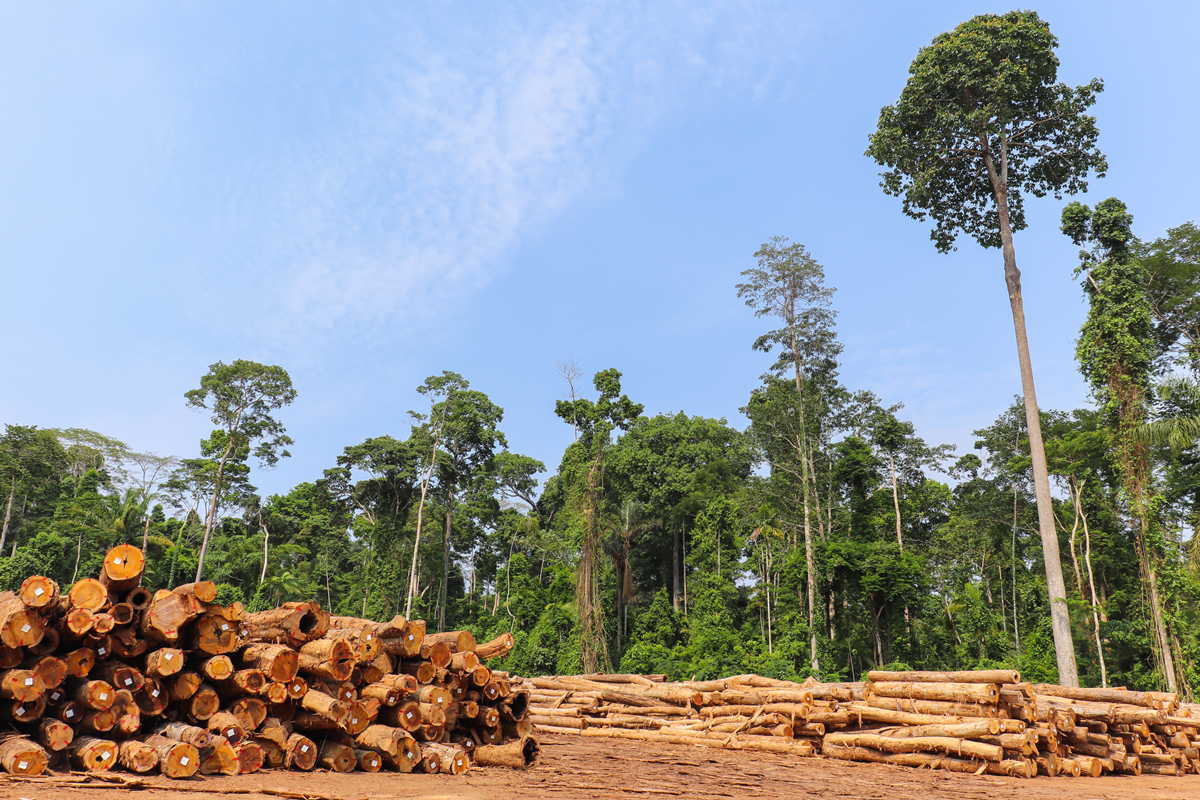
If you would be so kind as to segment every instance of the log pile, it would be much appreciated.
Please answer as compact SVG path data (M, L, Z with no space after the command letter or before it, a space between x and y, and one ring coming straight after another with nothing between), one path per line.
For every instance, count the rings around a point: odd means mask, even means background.
M811 679L801 684L746 674L716 681L668 683L663 676L597 675L527 679L531 719L539 732L753 750L1032 778L1036 775L1099 776L1111 773L1173 775L1200 772L1200 705L1181 704L1176 694L1109 689L1083 689L1023 682L1014 670L959 672L870 672L866 683L822 684Z
M526 694L506 673L489 670L484 661L510 652L514 642L509 634L479 645L470 632L426 633L424 621L396 617L387 622L331 616L316 603L294 601L260 613L247 613L240 603L219 605L215 583L199 582L153 593L140 585L145 558L138 548L124 544L107 553L99 579L81 579L66 592L41 575L28 578L17 592L0 593L0 714L10 732L0 735L0 767L12 774L37 775L48 769L156 771L169 778L254 772L264 768L423 772L458 775L474 764L525 767L538 755Z

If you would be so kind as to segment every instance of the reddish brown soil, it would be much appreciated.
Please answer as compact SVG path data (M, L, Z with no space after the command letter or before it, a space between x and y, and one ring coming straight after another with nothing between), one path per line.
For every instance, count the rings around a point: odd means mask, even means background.
M146 789L64 787L55 783L63 777L23 780L0 776L0 800L125 800L130 797L211 800L217 797L261 800L267 796L255 790L265 787L344 800L440 800L452 797L473 800L582 800L586 798L729 798L752 797L756 800L808 798L842 798L890 800L1101 800L1150 800L1200 797L1200 775L1169 777L1036 778L1031 780L962 774L814 758L799 758L760 753L562 736L543 736L543 755L536 767L524 772L496 769L474 769L460 777L418 775L267 771L252 775L172 781L151 775Z

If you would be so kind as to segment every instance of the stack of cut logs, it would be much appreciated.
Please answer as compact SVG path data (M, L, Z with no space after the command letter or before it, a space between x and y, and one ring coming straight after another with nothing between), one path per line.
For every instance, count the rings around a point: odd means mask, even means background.
M1023 683L1015 670L986 670L962 672L869 672L870 682L822 684L811 679L801 684L745 674L722 680L667 683L664 676L600 675L528 679L531 718L537 731L752 750L1025 777L1044 775L1160 774L1175 775L1200 771L1200 705L1181 704L1175 694Z
M214 583L199 582L153 593L140 585L145 557L135 546L121 545L107 553L99 579L80 579L64 594L52 580L33 575L15 592L0 593L0 716L11 730L0 736L0 766L9 773L37 776L49 766L88 770L122 768L138 773L157 771L169 778L254 772L262 768L422 771L457 775L475 764L525 767L539 752L527 711L528 694L514 689L507 673L490 671L483 661L508 653L514 643L509 633L480 645L469 631L426 634L424 621L396 617L385 623L330 615L314 602L290 603L261 613L246 613L240 603L218 605Z

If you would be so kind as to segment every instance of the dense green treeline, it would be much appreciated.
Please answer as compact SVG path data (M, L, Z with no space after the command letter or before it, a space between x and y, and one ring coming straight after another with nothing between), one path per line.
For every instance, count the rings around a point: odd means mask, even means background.
M285 371L248 362L215 365L202 384L226 400L202 406L232 424L219 425L194 457L179 460L132 452L123 443L93 432L8 425L0 442L0 475L5 491L0 588L11 589L28 573L46 573L62 583L95 573L106 549L122 541L146 546L152 588L193 579L209 532L202 575L219 583L221 599L261 609L286 600L315 599L340 613L380 618L407 611L443 628L470 627L481 638L511 629L519 642L508 666L528 673L611 669L706 677L748 670L783 677L853 678L881 663L926 668L1014 666L1036 680L1056 677L1024 414L1020 401L975 432L976 450L962 455L922 439L897 404L840 383L833 299L822 268L802 247L777 238L760 250L740 294L774 326L755 345L775 359L759 386L748 388L744 431L723 420L645 412L612 369L597 372L586 390L573 372L571 399L545 404L574 435L555 470L507 448L501 407L453 372L431 377L420 388L430 406L412 417L412 428L349 445L328 469L284 495L259 496L251 482L256 462L283 457L285 407L294 395ZM1079 341L1081 368L1096 389L1097 407L1041 414L1074 640L1083 683L1164 686L1166 661L1184 688L1197 685L1200 560L1193 532L1200 510L1200 449L1194 442L1121 444L1121 417L1097 354L1119 326L1126 354L1137 343L1145 418L1179 430L1200 414L1195 402L1197 281L1200 232L1188 224L1149 244L1131 239L1117 259L1103 245L1085 253L1079 276L1093 309ZM1121 470L1130 447L1144 454L1143 502L1134 498ZM1068 213L1094 220L1123 205L1107 200L1095 209L1071 205ZM1155 594L1166 639L1155 629Z
M65 583L95 574L106 549L127 541L145 548L151 588L206 578L220 584L219 599L261 610L286 600L315 599L337 613L382 619L397 613L423 617L435 628L469 627L481 639L511 630L518 644L504 666L526 674L616 670L706 678L747 671L784 678L854 679L880 664L930 669L1014 666L1030 679L1194 691L1200 684L1200 443L1200 228L1188 222L1149 242L1134 236L1132 214L1118 199L1064 207L1061 230L1084 249L1074 269L1089 309L1077 343L1078 368L1095 401L1091 407L1056 412L1037 407L1012 232L1025 226L1021 196L1082 192L1088 175L1106 168L1089 108L1103 84L1070 88L1056 81L1055 39L1033 11L976 17L918 53L899 103L884 109L868 153L886 168L883 186L916 219L934 218L934 245L948 251L960 232L1001 250L1022 371L1022 395L995 420L979 419L972 453L927 440L904 418L902 401L842 383L834 297L823 267L802 245L778 237L762 245L735 292L763 323L747 354L767 368L758 386L747 386L743 422L647 411L616 368L596 371L589 386L575 363L559 364L569 399L545 402L547 424L570 426L572 440L555 467L509 449L502 407L455 372L432 376L416 389L429 405L411 413L411 426L347 445L325 470L283 495L260 496L253 470L287 457L286 408L299 399L284 368L245 361L214 364L185 402L213 419L213 432L185 459L142 453L95 431L9 424L0 438L0 590L34 572Z

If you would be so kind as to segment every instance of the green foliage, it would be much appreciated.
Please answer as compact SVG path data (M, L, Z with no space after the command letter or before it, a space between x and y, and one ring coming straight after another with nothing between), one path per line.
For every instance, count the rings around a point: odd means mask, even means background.
M884 107L866 153L886 168L881 185L886 193L903 198L904 213L918 220L932 217L936 225L930 235L940 252L950 251L959 232L969 234L985 247L1001 246L996 195L1006 197L1013 231L1025 228L1023 196L1085 192L1090 170L1102 177L1108 165L1096 146L1098 134L1095 118L1086 113L1104 87L1099 78L1074 89L1057 80L1056 38L1035 11L1014 11L1003 15L981 14L936 37L913 61L898 103Z

